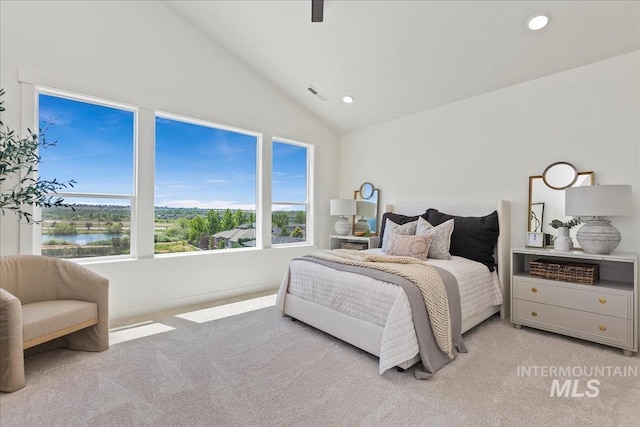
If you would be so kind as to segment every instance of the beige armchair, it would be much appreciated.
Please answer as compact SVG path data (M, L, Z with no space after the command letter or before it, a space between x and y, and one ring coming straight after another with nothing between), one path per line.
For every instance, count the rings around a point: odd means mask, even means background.
M0 392L12 392L25 387L24 356L23 350L58 338L56 345L75 350L90 351L103 351L109 347L108 315L108 289L109 283L107 279L71 261L34 255L15 255L0 257Z

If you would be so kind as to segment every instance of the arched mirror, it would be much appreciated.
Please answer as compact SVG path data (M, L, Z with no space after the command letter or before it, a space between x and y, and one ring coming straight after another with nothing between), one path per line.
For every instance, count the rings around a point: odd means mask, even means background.
M528 221L528 232L541 232L555 236L557 232L549 224L552 220L557 219L566 222L571 219L565 215L565 188L579 186L594 185L595 179L593 171L579 172L570 163L558 162L547 167L542 175L529 177L529 198ZM575 227L570 230L572 239L577 247L575 235L579 227Z
M365 235L368 231L372 235L377 235L377 219L379 208L379 189L375 188L370 182L364 182L359 189L354 191L354 198L356 201L356 208L357 212L353 220L353 231L354 235Z

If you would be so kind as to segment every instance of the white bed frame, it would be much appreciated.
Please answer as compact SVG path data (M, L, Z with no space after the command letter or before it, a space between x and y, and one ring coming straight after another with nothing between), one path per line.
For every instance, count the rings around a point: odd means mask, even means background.
M464 333L488 318L499 312L501 319L508 318L510 297L509 293L510 285L510 262L509 258L510 246L510 209L509 202L501 200L496 202L490 201L463 203L450 203L419 202L400 203L393 205L393 211L399 213L407 215L416 215L423 214L427 208L434 208L449 214L461 216L485 216L494 210L498 211L500 233L498 239L494 256L496 260L499 280L502 290L503 304L490 307L484 311L462 322L462 332ZM284 302L284 313L292 317L338 338L374 355L379 357L383 331L382 327L347 315L287 293ZM406 369L421 360L417 354L415 357L399 365L400 369ZM387 212L391 206L387 205Z

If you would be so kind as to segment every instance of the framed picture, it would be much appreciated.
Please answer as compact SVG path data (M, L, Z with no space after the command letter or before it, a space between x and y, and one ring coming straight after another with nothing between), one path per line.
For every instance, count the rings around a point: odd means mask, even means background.
M538 232L527 232L526 241L526 246L529 247L541 248L545 247L545 238L544 233Z

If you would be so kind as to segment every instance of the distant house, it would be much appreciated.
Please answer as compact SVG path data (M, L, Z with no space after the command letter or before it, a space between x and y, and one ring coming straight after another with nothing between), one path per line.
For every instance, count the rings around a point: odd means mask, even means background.
M213 235L214 241L215 246L217 247L220 241L224 241L227 248L233 247L233 245L237 243L242 245L241 241L250 240L255 241L256 236L256 232L255 228L236 228L234 229L220 232Z

